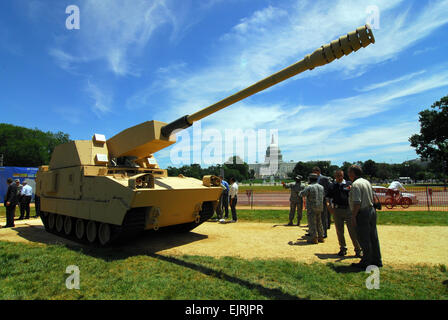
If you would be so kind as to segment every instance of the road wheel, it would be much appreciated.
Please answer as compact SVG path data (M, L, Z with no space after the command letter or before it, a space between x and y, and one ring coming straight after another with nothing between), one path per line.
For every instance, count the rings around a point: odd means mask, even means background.
M40 217L42 222L44 226L47 231L49 230L48 221L48 213L41 211L40 212Z
M57 215L56 220L56 226L55 224L56 230L59 233L63 232L62 231L64 226L64 216L60 215Z
M393 209L395 205L395 202L393 198L388 198L385 200L385 204L386 208L391 209Z
M64 231L66 235L70 235L72 232L73 227L72 226L72 218L68 216L66 216L64 222Z
M105 223L101 223L101 224L98 231L98 237L100 244L104 246L110 243L111 239L111 230L110 225Z
M402 208L406 209L410 207L408 206L410 206L412 202L411 199L407 198L402 198L400 202L400 206L401 204Z
M54 230L55 226L56 215L52 213L49 213L48 218L48 227L50 230Z
M89 221L87 225L87 228L86 233L88 241L91 243L95 242L97 235L97 227L95 222L93 221Z
M78 219L76 220L75 231L76 237L80 240L82 240L84 238L85 232L85 224L84 220L80 219Z

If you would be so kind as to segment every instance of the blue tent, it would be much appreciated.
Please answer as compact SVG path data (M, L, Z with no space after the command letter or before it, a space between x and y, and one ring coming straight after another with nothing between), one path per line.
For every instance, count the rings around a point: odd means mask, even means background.
M0 203L3 203L7 190L8 186L6 182L7 178L13 178L14 180L19 179L21 183L25 180L33 189L33 197L34 199L35 183L35 179L38 168L13 167L0 167Z

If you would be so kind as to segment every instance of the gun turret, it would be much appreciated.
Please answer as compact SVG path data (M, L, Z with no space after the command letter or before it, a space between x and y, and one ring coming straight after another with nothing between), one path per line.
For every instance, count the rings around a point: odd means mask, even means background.
M188 128L195 122L222 109L294 76L305 71L314 69L314 68L325 65L333 61L369 45L375 42L375 38L369 25L365 25L316 50L300 61L242 90L220 101L190 115L184 116L168 124L156 121L149 121L123 131L107 141L107 146L111 157L118 157L129 156L142 159L176 142L175 137L171 134L176 130Z

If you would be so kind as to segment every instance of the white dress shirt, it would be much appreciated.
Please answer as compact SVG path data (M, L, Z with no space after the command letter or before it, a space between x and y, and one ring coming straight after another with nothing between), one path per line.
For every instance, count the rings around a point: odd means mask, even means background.
M230 198L233 198L237 196L238 194L238 186L236 182L235 182L230 186L230 190L229 192Z
M23 186L21 191L21 195L28 196L32 196L32 187L27 184Z

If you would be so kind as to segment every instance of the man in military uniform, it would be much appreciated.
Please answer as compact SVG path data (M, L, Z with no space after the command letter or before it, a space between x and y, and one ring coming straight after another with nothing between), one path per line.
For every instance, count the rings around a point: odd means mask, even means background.
M306 205L309 228L310 239L306 241L311 244L316 244L319 242L324 243L322 220L321 216L323 209L324 193L324 189L321 185L317 183L318 177L316 174L310 174L309 179L310 185L300 192L299 196L303 197L306 196Z
M286 225L290 226L294 225L293 223L296 210L297 208L297 226L300 226L300 222L302 218L303 206L303 198L299 194L304 188L301 183L303 177L298 174L295 178L295 183L288 184L282 183L284 188L291 189L290 198L290 204L289 223Z
M316 166L312 169L312 173L317 175L318 178L317 183L323 186L324 190L323 209L321 217L322 219L323 230L324 238L327 238L327 229L330 229L331 222L331 218L326 205L327 197L326 199L331 183L330 178L321 174L321 172L320 168Z

